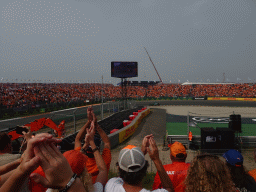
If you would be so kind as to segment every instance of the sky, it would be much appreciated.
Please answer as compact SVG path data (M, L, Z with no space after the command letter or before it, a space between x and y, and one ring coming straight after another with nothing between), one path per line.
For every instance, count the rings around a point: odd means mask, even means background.
M255 82L256 62L256 0L250 0L126 0L8 0L1 0L0 9L1 13L0 42L0 82L39 82L58 83L65 82L74 83L101 82L102 78L105 83L117 84L121 79L111 78L111 61L138 61L138 77L130 78L129 81L159 81L157 74L145 50L147 50L164 83L201 82L229 82L242 83Z

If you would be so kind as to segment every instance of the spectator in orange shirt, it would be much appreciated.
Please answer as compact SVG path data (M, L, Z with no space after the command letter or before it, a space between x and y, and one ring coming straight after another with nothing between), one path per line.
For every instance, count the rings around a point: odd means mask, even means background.
M251 175L254 179L256 182L256 169L254 169L248 172L250 176ZM254 151L254 159L256 163L256 148Z
M110 141L106 133L101 128L97 122L97 118L93 112L92 108L88 108L87 111L88 117L88 121L81 129L77 135L75 141L75 150L78 150L88 156L88 161L87 159L86 165L88 172L91 174L93 183L95 183L98 173L99 175L99 170L97 167L95 158L92 150L91 147L87 148L87 143L86 142L84 146L82 146L82 141L86 133L87 128L88 129L92 122L96 128L104 144L103 150L102 153L102 157L107 167L108 172L109 171L111 160L111 153L110 149L111 149ZM87 149L85 150L86 147Z
M187 156L186 150L184 146L180 143L179 142L175 142L169 146L170 148L170 157L172 161L172 164L170 164L164 165L164 169L165 169L173 184L174 190L176 192L181 192L185 191L185 188L184 181L187 175L187 171L189 167L190 164L189 163L185 163ZM153 190L157 189L162 188L162 184L160 180L159 174L157 173L154 180L153 186Z

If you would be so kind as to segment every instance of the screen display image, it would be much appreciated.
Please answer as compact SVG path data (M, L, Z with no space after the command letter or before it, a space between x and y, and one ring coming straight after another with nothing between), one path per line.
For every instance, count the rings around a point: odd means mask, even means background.
M123 78L134 77L138 77L138 63L136 62L127 62L123 61L121 62L111 62L111 77Z

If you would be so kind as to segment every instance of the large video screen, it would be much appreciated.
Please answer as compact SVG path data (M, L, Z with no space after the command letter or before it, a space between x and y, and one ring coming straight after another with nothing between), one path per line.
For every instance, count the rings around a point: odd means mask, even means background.
M117 62L113 61L115 62L111 62L111 77L122 78L138 77L138 63L136 62L131 62L125 61Z

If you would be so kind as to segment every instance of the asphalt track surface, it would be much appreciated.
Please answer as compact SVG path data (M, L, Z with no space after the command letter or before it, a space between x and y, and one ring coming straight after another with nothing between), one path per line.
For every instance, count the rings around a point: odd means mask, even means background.
M137 106L145 106L152 105L156 102L160 104L161 105L174 105L201 106L219 106L238 107L256 107L256 102L248 101L219 101L197 100L180 100L182 101L177 100L173 101L174 100L168 101L157 100L155 101L140 101L136 102ZM85 114L88 106L84 107L83 107L68 109L37 115L25 117L3 120L0 121L0 130L4 130L5 129L14 127L18 125L23 125L44 117L53 119L53 121L61 116L73 116L74 111L77 115L81 114ZM100 110L100 105L94 105L93 107L95 112L96 111ZM104 104L104 109L108 109L109 104ZM112 108L111 104L109 108Z
M138 127L134 133L127 142L124 143L124 145L131 144L131 145L140 146L144 137L147 135L153 134L154 136L154 138L157 144L163 144L163 137L165 136L166 130L166 110L164 109L160 109L154 108L156 109L151 109L151 111L149 115L145 118L143 119L141 123Z
M157 102L158 103L161 105L180 105L197 106L218 106L237 107L256 107L256 102L252 101L223 101L205 100L174 100L168 101L156 100L154 101L139 101L138 100L137 105L151 105Z
M51 118L53 121L61 117L73 116L74 112L75 112L76 115L82 114L86 114L88 106L86 106L84 107L74 108L61 110L53 112L36 115L32 115L32 116L16 118L12 119L2 120L0 122L0 131L6 129L15 127L18 125L23 125L31 122L37 119L44 118ZM95 111L99 111L101 110L101 106L99 105L93 105L93 110ZM112 106L105 103L103 108L108 110L108 106L109 106L111 110Z

